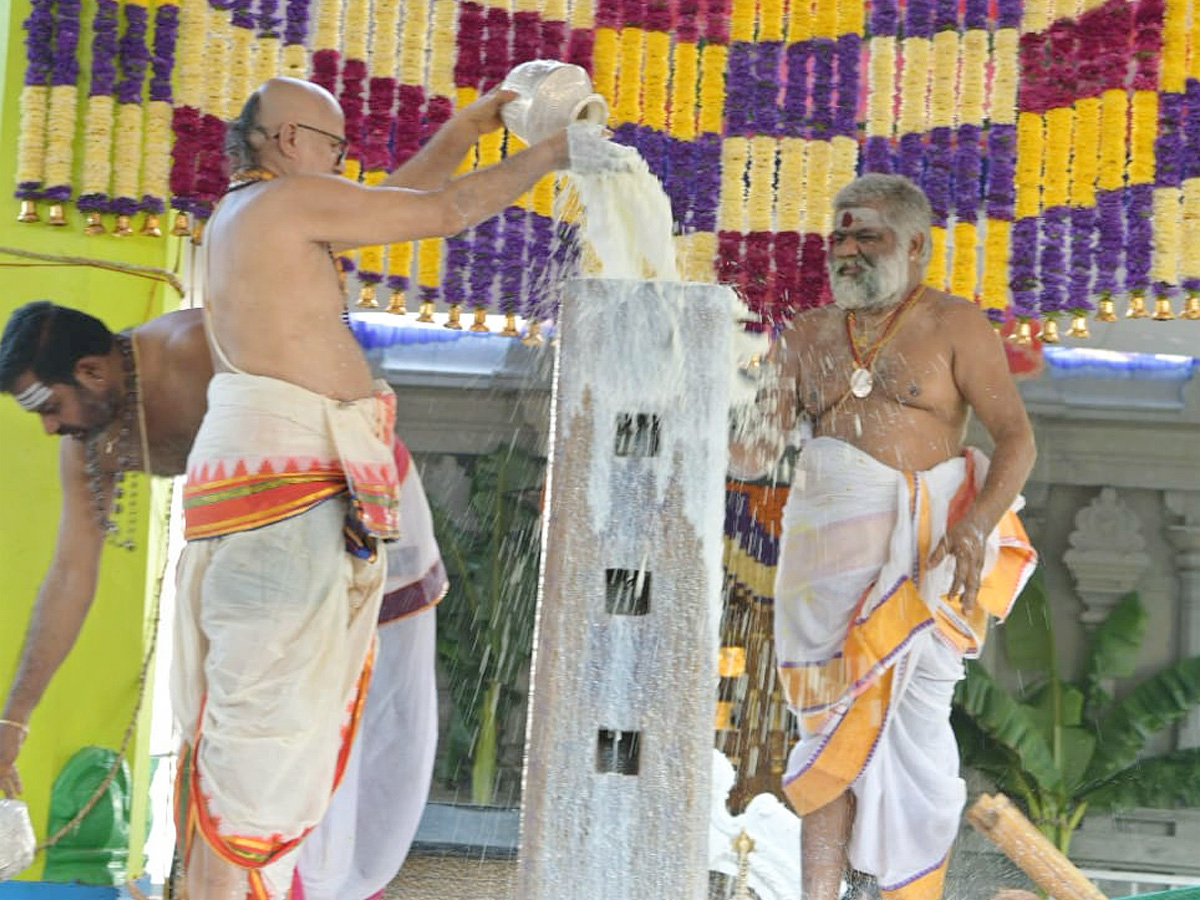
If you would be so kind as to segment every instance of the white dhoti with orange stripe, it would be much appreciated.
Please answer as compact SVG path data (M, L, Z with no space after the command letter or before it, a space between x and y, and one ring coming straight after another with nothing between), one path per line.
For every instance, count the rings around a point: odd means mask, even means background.
M302 839L320 821L345 770L366 697L386 566L376 541L398 534L397 469L393 454L394 398L389 389L362 401L342 404L273 378L221 373L210 382L208 411L191 452L184 495L187 544L179 565L172 694L175 717L186 739L177 798L177 828L186 859L195 840L203 839L221 859L246 871L246 896L262 900L286 897Z
M806 444L784 513L775 589L775 634L777 659L788 702L801 722L801 739L791 752L784 780L785 792L799 816L818 810L848 790L856 797L856 814L848 849L850 865L876 877L884 894L903 900L924 900L941 896L947 857L957 831L965 794L949 714L954 685L963 675L962 659L980 653L990 615L1003 620L1037 560L1017 516L1020 497L987 539L983 579L975 611L967 616L958 601L944 597L953 580L953 558L930 570L926 562L948 526L966 511L987 474L987 458L974 448L925 472L898 472L843 441L819 437Z

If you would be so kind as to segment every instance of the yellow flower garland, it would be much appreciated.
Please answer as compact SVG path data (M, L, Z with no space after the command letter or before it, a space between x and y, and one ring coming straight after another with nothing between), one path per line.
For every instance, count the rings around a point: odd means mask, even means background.
M749 155L750 159L748 185L746 192L746 208L745 219L749 232L768 232L773 230L773 185L778 147L776 139L768 136L756 135L749 139Z
M403 242L389 245L386 263L386 271L388 276L397 276L412 279L413 242Z
M698 118L698 129L700 133L720 133L722 128L724 93L724 78L729 47L711 41L701 50L700 103Z
M1045 155L1042 181L1043 191L1042 208L1067 205L1069 193L1069 171L1073 134L1073 111L1069 106L1048 110L1044 116Z
M690 42L678 42L673 49L673 56L670 113L670 133L676 138L690 141L695 139L697 132L696 126L697 98L699 87L699 58L697 44Z
M179 105L199 109L203 107L205 95L205 70L203 62L206 44L207 0L180 0L177 58L175 69L175 98Z
M903 52L903 70L901 76L900 108L897 129L900 134L924 132L927 128L928 112L927 101L930 78L930 64L931 42L924 38L909 37L904 39Z
M1095 205L1095 191L1099 168L1100 136L1100 97L1089 97L1078 100L1075 107L1069 202L1072 206L1089 207Z
M642 123L660 131L665 131L667 127L668 95L668 67L660 62L670 59L670 37L666 32L650 31L645 34L645 50L648 63L643 71L645 79L642 102Z
M757 41L782 41L784 36L785 22L784 4L783 0L760 0L758 7L758 18Z
M620 38L617 30L609 27L596 28L593 52L593 83L596 91L615 105L617 97L617 61ZM610 109L610 116L616 113L616 109Z
M735 42L749 42L754 40L754 24L757 0L732 0L729 23L730 29L730 41Z
M86 99L84 126L84 152L80 180L80 194L108 194L112 171L111 157L113 138L115 102L113 96L108 94L95 94ZM67 139L71 141L75 135L71 134ZM65 183L56 181L52 183Z
M954 89L958 79L960 44L957 32L947 30L937 32L932 41L933 66L932 71L932 84L938 87L930 91L930 125L934 128L942 127L949 128L955 125L956 113L960 112L959 99Z
M829 142L816 140L809 142L807 155L806 202L808 217L807 228L808 232L826 233L832 221L832 195L830 188L832 165L832 146Z
M1027 0L1024 4L1021 25L1021 30L1026 33L1042 32L1050 26L1050 6L1048 0Z
M1017 71L1019 36L1014 28L997 29L993 36L993 51L994 75L992 81L990 97L987 106L987 116L993 124L1012 124L1016 123L1017 107Z
M166 101L148 101L146 105L145 132L145 145L147 150L143 158L143 182L145 194L162 199L165 205L170 195L169 178L171 162L170 154L166 150L170 145L172 130L172 105Z
M1126 156L1127 118L1127 93L1122 89L1110 89L1102 93L1100 100L1100 136L1099 169L1097 187L1101 190L1115 190L1124 187L1124 168Z
M256 85L251 84L253 75L252 66L255 40L253 31L249 28L237 27L229 24L227 28L229 37L229 51L228 69L224 71L225 80L224 91L231 102L243 102ZM230 115L218 113L224 118L230 118ZM230 113L230 108L226 106L226 112Z
M1130 184L1153 183L1155 175L1155 162L1154 145L1157 131L1158 109L1158 92L1147 90L1133 91L1131 111L1128 169L1128 179Z
M786 40L789 44L810 40L813 34L813 20L811 4L808 0L787 3L786 18Z
M417 242L417 262L418 284L425 288L436 288L440 282L441 266L445 241L440 238L435 239L427 239ZM481 298L485 303L487 298Z
M236 98L229 87L228 77L231 70L231 41L230 28L227 13L210 7L207 11L207 40L204 60L205 80L203 111L223 119L232 119L236 113L236 104L245 100L245 95Z
M1015 179L1015 194L1014 215L1017 220L1038 215L1041 206L1040 187L1042 175L1044 152L1044 121L1040 115L1030 112L1020 112L1017 121L1017 157Z
M891 138L893 126L893 99L895 95L896 38L888 34L870 38L869 47L870 58L868 73L869 82L866 133L869 137Z
M456 34L455 19L457 12L457 0L434 0L429 60L428 82L430 93L436 96L453 97L455 92L453 73L455 56L457 51L455 40Z
M815 0L812 13L813 38L836 38L838 34L838 12L839 0ZM844 4L846 0L841 0Z
M70 185L72 181L73 152L76 124L77 88L73 85L57 85L50 88L46 130L46 148L44 166L46 186L57 186ZM111 125L111 114L108 121Z
M342 7L340 0L318 0L312 7L315 25L311 50L336 50L340 48L341 42L341 29Z
M807 155L807 142L799 138L784 138L781 143L780 152L780 162L778 178L779 186L776 202L777 226L778 231L803 233L802 187L805 182L805 166Z
M1007 265L1011 240L1011 222L998 219L987 219L984 243L984 267L981 284L981 303L984 308L997 309L1006 308L1008 301L1008 288Z
M721 150L721 182L718 212L718 230L745 232L745 212L743 188L743 182L750 155L748 139L740 137L729 137L723 142Z
M371 24L369 20L367 0L344 0L344 23L342 52L344 60L352 60L367 61L368 41L371 31ZM406 8L409 12L415 7L428 8L425 2L407 4Z
M1200 178L1191 178L1183 181L1181 193L1181 227L1179 273L1182 280L1200 278Z
M46 133L48 114L49 88L44 85L25 85L20 96L20 120L21 126L18 141L16 172L17 184L26 183L42 184L44 180Z
M141 103L123 103L116 106L116 114L112 174L113 178L112 193L114 197L131 198L140 201L142 193L141 184L141 173L143 160L147 154L143 154L143 109Z
M834 36L838 36L852 33L862 35L865 29L866 4L859 2L834 2L835 19Z
M982 29L970 29L963 33L960 48L962 62L960 70L960 90L957 113L959 123L982 126L984 120L985 96L985 74L988 68L988 33Z
M616 95L614 109L616 124L639 123L642 97L641 90L643 79L643 64L646 34L641 28L626 27L620 30L620 53Z
M1153 251L1150 273L1151 281L1177 284L1179 280L1183 237L1182 225L1181 191L1173 187L1155 189L1153 193Z

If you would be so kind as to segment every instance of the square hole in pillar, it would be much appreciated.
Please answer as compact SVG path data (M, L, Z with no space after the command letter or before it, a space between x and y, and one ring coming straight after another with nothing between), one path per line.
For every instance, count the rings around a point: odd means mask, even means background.
M649 614L651 573L645 570L613 569L605 569L606 587L605 611L612 615L626 615L639 616Z
M598 732L596 760L596 772L637 776L639 767L640 732L635 731L622 731L602 729Z
M618 413L616 422L615 453L618 457L652 457L658 455L660 440L660 419L657 414L639 413Z

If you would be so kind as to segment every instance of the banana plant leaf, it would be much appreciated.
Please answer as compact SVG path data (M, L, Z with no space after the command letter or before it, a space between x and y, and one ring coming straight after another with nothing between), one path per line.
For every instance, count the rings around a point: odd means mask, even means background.
M1150 735L1177 722L1200 702L1200 656L1180 661L1148 677L1110 709L1101 721L1098 733L1096 752L1085 780L1085 788L1090 789L1133 763Z
M1062 773L1056 768L1052 753L1039 726L1026 707L1019 703L1006 691L995 683L983 667L974 661L967 661L967 678L959 682L956 689L955 701L982 731L1015 754L1027 776L1042 790L1059 791L1063 785Z
M1018 597L1002 629L1006 657L1027 684L1054 677L1056 670L1056 657L1053 627L1048 606L1041 566L1035 571Z
M1086 795L1086 799L1092 809L1125 809L1139 807L1164 808L1192 808L1200 806L1200 748L1191 748L1166 755L1142 760L1116 774Z
M1141 646L1146 633L1148 615L1135 591L1123 596L1091 635L1087 660L1085 664L1083 682L1089 708L1095 710L1111 701L1104 681L1127 678L1134 674Z

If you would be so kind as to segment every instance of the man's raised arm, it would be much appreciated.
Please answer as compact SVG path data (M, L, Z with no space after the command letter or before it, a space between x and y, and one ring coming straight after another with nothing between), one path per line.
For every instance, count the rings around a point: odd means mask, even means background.
M60 448L60 476L63 500L56 547L50 566L37 594L15 676L0 716L9 723L26 724L43 695L50 681L74 644L94 598L104 534L97 521L85 472L83 445L74 439L62 438ZM0 728L0 789L9 796L20 793L22 787L14 764L26 732L16 724L2 724Z

